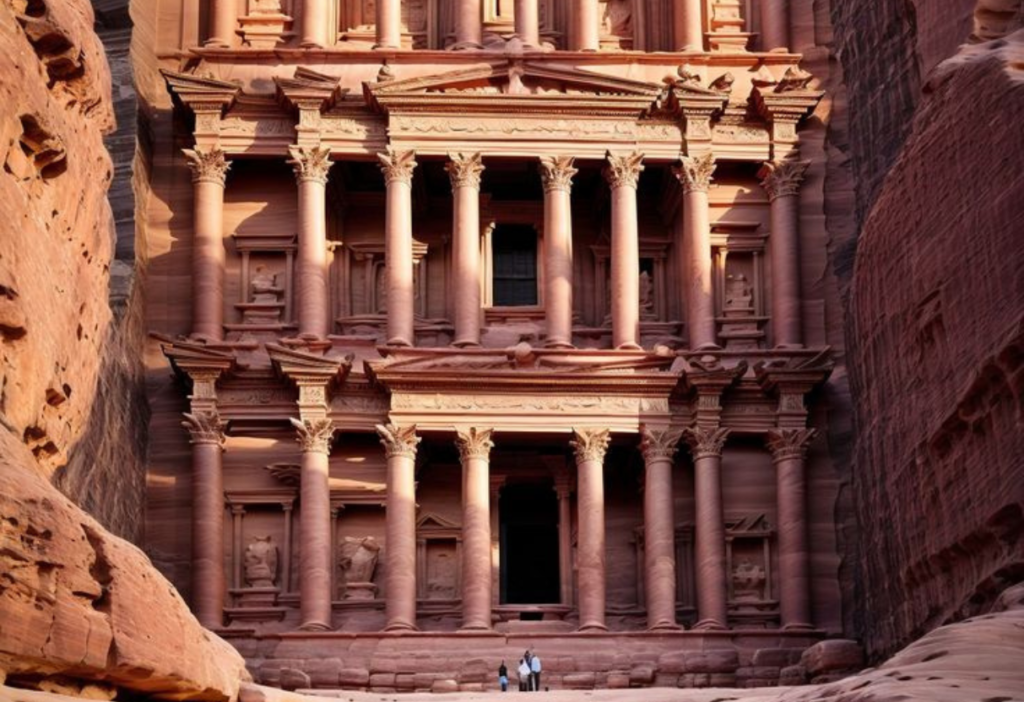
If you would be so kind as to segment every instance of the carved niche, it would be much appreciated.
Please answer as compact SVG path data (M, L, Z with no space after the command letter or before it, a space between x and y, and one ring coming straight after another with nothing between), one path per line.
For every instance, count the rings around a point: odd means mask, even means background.
M765 236L758 222L719 222L712 226L712 247L715 307L719 342L727 350L751 350L765 347L764 327L770 318L766 315L764 256L765 250Z
M726 551L729 592L728 606L730 622L749 628L768 628L777 624L779 615L778 602L773 596L772 575L772 543L775 531L763 513L726 519Z
M248 0L248 15L240 16L238 20L244 44L257 49L271 49L280 44L286 43L295 33L291 31L294 18L290 15L290 0Z
M710 30L708 37L712 51L721 52L740 52L745 51L752 35L747 29L748 25L743 13L748 8L743 0L712 0L710 8Z
M461 525L437 514L429 513L421 516L417 522L417 544L418 548L417 569L418 599L430 601L450 601L460 599L461 593Z
M607 49L632 50L634 46L634 29L635 23L634 0L599 0L600 34L600 48Z
M235 303L236 321L225 326L230 338L250 335L267 340L274 340L278 334L294 328L292 321L294 294L294 259L297 246L295 235L273 236L235 233L233 237L235 242L235 250L240 258L239 265L239 302Z
M402 49L418 49L437 48L431 37L432 18L436 17L438 0L402 0L401 5L401 32ZM338 39L342 41L376 43L376 0L343 0L341 4Z
M376 596L377 586L372 582L380 554L381 547L372 536L359 538L346 536L338 546L338 565L341 572L341 582L344 588L344 600L370 600Z

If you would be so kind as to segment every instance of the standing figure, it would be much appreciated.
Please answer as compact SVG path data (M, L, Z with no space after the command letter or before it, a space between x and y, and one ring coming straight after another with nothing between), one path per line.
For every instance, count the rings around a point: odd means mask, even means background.
M540 689L541 673L542 669L540 657L533 653L530 660L531 678L531 683L533 691L539 691Z
M519 689L522 692L529 691L529 687L531 674L530 667L524 658L522 658L518 667Z
M508 687L508 670L503 659L498 669L498 679L500 687L502 692L506 692Z

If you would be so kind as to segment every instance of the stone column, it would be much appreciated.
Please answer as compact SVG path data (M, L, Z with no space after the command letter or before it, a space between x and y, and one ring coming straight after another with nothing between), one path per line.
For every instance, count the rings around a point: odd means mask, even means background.
M761 46L763 51L787 51L789 46L789 36L788 25L789 21L788 0L761 0L760 10L761 14Z
M688 265L683 277L687 288L687 326L690 348L693 350L716 347L716 328L713 293L712 264L708 191L716 165L712 153L694 157L682 157L680 166L672 170L683 186L684 196L683 208L684 232L688 248Z
M415 433L415 426L403 427L389 424L376 426L387 456L385 561L386 573L386 630L416 630L416 547L415 458L417 446L421 440Z
M575 43L572 49L578 51L597 51L599 47L599 35L600 21L598 0L577 0L576 6L574 31Z
M324 339L329 332L329 307L326 220L326 186L329 170L333 164L330 159L330 149L324 148L290 146L291 157L289 163L293 166L298 184L298 245L297 268L298 311L299 333L302 338Z
M612 345L618 349L639 349L639 238L637 208L637 187L640 174L644 169L642 162L643 155L638 152L628 155L614 155L609 152L605 176L611 188L611 286Z
M546 346L560 348L572 348L573 280L571 206L571 179L578 171L573 165L574 159L570 157L541 157L540 162L544 193L544 233Z
M291 501L282 503L283 517L283 533L282 560L281 593L292 593L292 580L291 576L292 556L292 535L293 503Z
M775 429L768 432L767 441L776 467L777 483L778 564L781 624L784 629L812 629L813 625L810 609L810 586L808 529L806 504L807 492L805 477L805 462L807 446L816 434L815 429Z
M538 0L516 0L514 6L514 13L515 33L526 47L535 48L540 48L539 23L539 15Z
M183 150L193 174L194 202L192 278L193 318L193 337L209 341L219 341L223 339L225 254L223 239L223 215L226 174L230 166L225 158L224 152L219 149L202 150L198 147L193 150Z
M181 423L190 433L192 449L192 609L200 623L207 628L222 627L225 592L224 545L224 499L222 457L224 437L224 425L216 410L184 413L185 421Z
M388 49L394 49L401 48L401 0L376 0L376 43L375 48Z
M641 449L645 462L644 513L645 596L649 629L677 629L676 614L676 588L677 582L675 552L675 532L673 478L673 457L682 434L681 430L645 428L642 433Z
M327 0L303 0L303 10L301 28L301 40L300 45L304 48L313 48L325 46L325 29L330 26Z
M788 348L799 348L803 346L800 295L799 221L799 188L810 161L775 161L765 163L760 173L763 178L762 185L768 194L771 205L770 219L771 227L769 242L772 270L772 326L775 347Z
M676 45L679 51L700 52L704 51L704 43L701 8L702 4L701 0L676 0L673 4L674 37Z
M301 621L300 628L304 630L330 630L332 617L331 600L331 557L329 465L329 456L334 430L330 418L290 420L297 431L297 438L302 450L300 480L300 522L301 540L299 564Z
M698 621L694 629L724 629L727 623L727 583L724 514L721 484L721 455L729 430L724 428L710 429L695 426L684 430L683 436L689 445L694 460L696 517L695 544Z
M571 509L570 495L571 491L571 484L568 476L555 478L554 487L558 498L559 516L558 532L559 548L560 604L569 606L573 604L572 560Z
M237 2L233 0L212 0L210 11L210 36L203 44L208 47L229 48L234 44L237 26Z
M232 578L232 588L238 589L242 587L243 581L243 563L244 555L243 532L243 520L245 513L245 505L235 504L231 506L232 520L232 531L233 553L232 563L233 567Z
M575 438L571 443L574 449L577 466L578 563L578 606L581 631L606 630L605 618L606 598L605 537L605 515L603 473L603 461L610 439L609 429L578 429L574 431Z
M492 593L489 456L493 446L492 429L467 428L456 432L463 473L462 492L463 521L462 526L462 582L463 630L489 630L491 626L491 611Z
M482 29L481 0L456 0L455 31L455 43L451 46L451 50L482 49Z
M387 185L385 229L385 250L388 345L413 346L415 342L414 327L414 290L411 183L414 169L417 165L413 151L396 152L389 148L386 154L377 154Z
M480 153L468 155L451 154L446 169L450 177L453 193L453 258L455 338L452 345L461 347L480 346L481 309L480 260L480 224L479 201L481 175L484 168Z

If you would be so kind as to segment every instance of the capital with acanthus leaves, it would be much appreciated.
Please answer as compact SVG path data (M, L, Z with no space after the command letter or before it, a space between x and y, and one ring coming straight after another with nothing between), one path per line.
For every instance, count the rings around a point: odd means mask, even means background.
M642 153L636 151L631 154L619 155L612 154L609 150L607 154L608 163L604 170L604 176L612 188L625 187L637 188L640 174L645 168L642 162L644 157Z
M572 177L579 172L574 166L574 158L567 156L545 156L540 158L541 176L545 192L556 190L571 191Z
M491 438L494 429L488 428L479 428L471 427L456 429L456 443L463 463L470 459L488 459L494 444Z
M574 450L576 461L578 465L588 461L603 462L610 440L610 430L598 428L591 429L573 429L575 438L569 442Z
M450 177L451 185L453 190L460 187L469 187L479 190L481 181L481 175L485 168L482 162L482 155L478 153L473 154L451 153L449 157L449 161L444 167Z
M377 154L381 169L385 177L385 182L389 185L393 182L400 182L411 186L413 171L417 166L414 151L395 151L392 147L388 147L386 153Z
M416 434L416 425L411 425L403 427L390 423L386 425L376 425L376 430L385 449L386 457L400 456L410 458L415 458L418 444L422 441Z
M231 164L226 160L224 151L216 148L206 150L197 146L195 149L182 149L193 175L192 179L193 183L207 182L225 186L226 176Z
M694 157L681 156L680 165L673 167L672 172L682 185L684 193L697 192L708 192L712 180L712 176L716 168L716 162L713 154L710 152Z

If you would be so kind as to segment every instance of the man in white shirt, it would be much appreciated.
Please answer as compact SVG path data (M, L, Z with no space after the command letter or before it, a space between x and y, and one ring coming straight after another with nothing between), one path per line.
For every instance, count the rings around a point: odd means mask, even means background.
M541 661L538 655L533 654L530 661L530 665L532 688L535 692L540 690L541 670L542 670Z
M521 691L529 691L530 687L531 671L529 664L526 663L525 658L522 658L518 668L519 686Z

